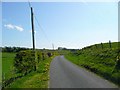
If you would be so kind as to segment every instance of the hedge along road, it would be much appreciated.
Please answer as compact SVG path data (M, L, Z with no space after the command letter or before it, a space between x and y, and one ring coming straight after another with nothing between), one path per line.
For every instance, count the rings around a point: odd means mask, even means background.
M87 71L87 70L77 66L77 65L74 64L65 59L64 56L58 56L56 57L55 57L51 63L50 68L50 78L49 87L52 88L118 88L117 86L110 82L100 77L95 74L94 74L91 72Z

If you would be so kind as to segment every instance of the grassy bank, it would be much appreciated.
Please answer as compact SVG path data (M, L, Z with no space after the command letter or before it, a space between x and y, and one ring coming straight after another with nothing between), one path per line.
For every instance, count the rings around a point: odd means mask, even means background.
M36 71L33 71L26 75L19 78L18 78L11 83L4 88L46 88L48 87L49 75L49 69L50 63L54 56L58 55L57 54L56 52L53 53L55 54L50 57L47 55L48 51L37 51L37 52L39 55L39 61L38 63L38 58L36 54L36 69L37 67ZM2 69L3 67L2 71L4 78L3 76L3 80L6 80L11 78L15 76L19 76L17 75L19 74L15 73L14 69L15 71L14 62L13 64L16 53L1 53L3 54L2 57ZM43 60L42 53L44 53L44 58Z
M2 53L0 51L0 86L2 82Z
M50 63L51 61L54 56L52 57L48 59L48 58L45 60L40 62L37 67L37 71L33 72L32 72L29 74L19 79L18 79L10 85L7 87L14 88L48 88L49 75L48 71L49 73L49 69Z
M111 81L116 84L120 86L120 68L116 69L116 63L119 56L120 58L120 54L118 54L119 50L118 49L118 43L114 42L116 43L112 43L110 47L109 43L97 44L86 47L80 50L75 51L70 53L65 56L67 59L74 63L91 71L105 78L106 79Z

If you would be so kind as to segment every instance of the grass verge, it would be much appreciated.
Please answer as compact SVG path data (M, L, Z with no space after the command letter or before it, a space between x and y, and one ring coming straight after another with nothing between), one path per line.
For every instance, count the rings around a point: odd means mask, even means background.
M0 87L2 83L2 53L0 51Z
M68 59L68 60L78 65L79 66L83 67L101 76L110 81L111 81L119 86L120 86L120 68L116 69L115 66L117 61L117 57L120 57L119 53L118 55L119 50L118 48L118 44L119 43L115 42L111 44L111 48L109 47L109 43L103 43L101 47L101 44L97 44L83 48L83 49L72 52L64 56Z
M32 72L25 76L16 80L5 88L48 88L49 74L49 69L50 63L54 57L56 55L53 56L48 58L44 58L46 59L40 61L37 65L37 70Z

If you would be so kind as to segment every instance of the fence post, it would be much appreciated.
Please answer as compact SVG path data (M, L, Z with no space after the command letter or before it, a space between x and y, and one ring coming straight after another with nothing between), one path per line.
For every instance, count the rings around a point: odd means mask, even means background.
M97 44L95 44L96 50L97 48Z
M101 46L103 50L103 43L101 41Z
M112 48L110 39L109 41L109 45L111 49Z

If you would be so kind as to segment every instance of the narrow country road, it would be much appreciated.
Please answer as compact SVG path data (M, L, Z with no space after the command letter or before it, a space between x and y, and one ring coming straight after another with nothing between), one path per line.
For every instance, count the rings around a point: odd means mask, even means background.
M64 56L59 56L55 57L51 63L50 68L50 78L49 87L52 88L117 88L117 86L100 77L82 68L81 68L65 59Z

